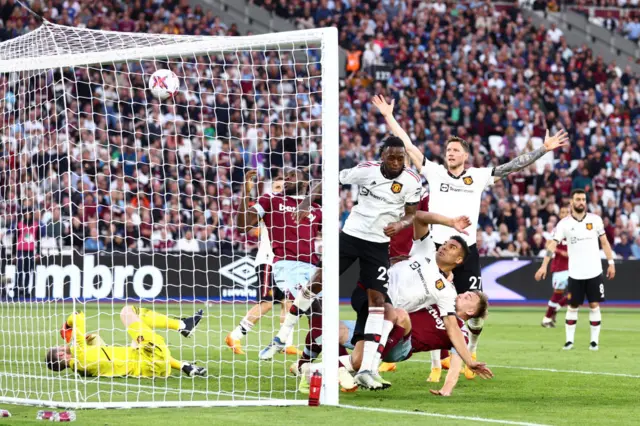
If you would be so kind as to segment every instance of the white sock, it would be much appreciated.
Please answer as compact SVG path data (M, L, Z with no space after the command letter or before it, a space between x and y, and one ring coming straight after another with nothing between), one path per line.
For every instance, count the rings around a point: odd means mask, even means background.
M439 350L432 350L431 352L430 350L431 358L431 367L432 369L436 368L440 369L442 368L440 355L441 351Z
M578 318L578 308L573 308L569 306L567 309L565 320L566 342L574 342L576 326Z
M468 348L470 352L474 353L477 351L477 347L480 334L483 328L484 322L484 318L473 318L468 320L467 325L469 329L470 333L469 342Z
M373 367L372 370L374 372L378 371L379 366L381 362L382 351L379 350L381 345L383 350L385 348L390 333L394 327L394 323L388 320L384 320L380 343L378 348L378 352L375 354Z
M589 319L591 327L590 328L591 342L596 342L594 343L599 344L599 337L601 326L601 316L600 307L595 308L590 310Z
M294 333L290 333L285 343L285 347L293 346L293 343ZM282 324L281 325L282 327Z
M246 315L241 321L239 325L231 332L233 339L240 340L250 331L251 331L254 325L254 324L249 321L247 317Z
M285 319L277 335L281 342L285 342L288 340L290 335L292 335L293 329L298 322L301 315L308 311L312 303L314 295L309 289L305 288L299 291L295 299L293 305L297 308L298 315L295 315L290 312L287 312Z
M365 335L376 336L380 339L381 338L384 321L384 307L368 307L368 317L365 326ZM359 372L369 371L373 372L374 362L380 342L373 340L367 340L364 344L362 363L360 367Z
M355 371L352 365L350 355L343 355L339 357L339 360L346 369L351 373L353 373Z

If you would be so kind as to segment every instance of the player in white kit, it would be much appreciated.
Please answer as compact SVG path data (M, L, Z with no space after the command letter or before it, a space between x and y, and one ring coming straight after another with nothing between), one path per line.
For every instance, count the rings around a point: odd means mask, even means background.
M341 275L358 259L360 268L358 283L366 289L367 298L352 306L360 319L357 338L365 340L362 366L355 379L361 387L372 389L386 388L391 385L378 375L378 348L384 345L393 324L384 317L384 305L388 298L387 289L389 262L389 238L405 228L411 226L420 198L422 188L420 176L405 167L406 151L402 141L392 136L385 140L381 149L381 161L360 163L355 167L341 171L339 177L341 185L357 185L359 190L358 202L351 212L340 235L340 261L339 270ZM322 287L322 271L319 267L312 279L310 285L299 291L282 327L270 345L261 354L262 359L269 359L283 345L283 341L292 331L301 313L306 311ZM322 190L319 184L307 199L307 205ZM301 203L298 210L305 210Z
M585 191L581 189L577 189L572 192L571 199L571 214L557 223L553 239L546 248L551 253L555 252L557 246L561 241L566 240L569 262L568 307L565 320L566 341L564 349L569 350L573 348L579 306L583 303L586 295L590 308L589 319L591 327L590 350L598 351L599 347L599 337L601 325L601 314L599 304L605 300L605 290L602 275L603 271L599 245L600 243L608 261L607 278L611 280L615 277L615 268L612 249L606 237L602 217L585 211L587 202Z
M449 278L453 269L463 262L468 253L468 246L462 237L455 235L437 249L429 233L429 225L440 224L466 235L466 229L471 223L468 217L449 218L435 213L418 211L414 219L414 229L413 244L409 258L393 265L389 270L389 287L388 292L392 305L385 306L386 310L394 312L398 320L393 319L393 315L389 315L401 329L411 330L411 334L400 343L395 334L395 329L390 341L394 348L385 348L381 354L387 362L396 362L409 358L413 352L430 351L443 345L448 349L454 346L470 368L490 377L491 373L484 365L473 360L466 346L465 340L460 328L458 313L465 318L482 317L486 311L487 303L485 295L478 291L465 292L459 296ZM352 330L354 348L350 362L341 357L342 362L355 368L359 367L362 351L362 344L356 340L357 332ZM447 332L436 337L428 324L434 320ZM351 300L366 299L363 287L359 286L354 291ZM410 318L409 328L398 324L399 318ZM345 322L348 326L357 330L357 322ZM466 308L461 310L463 304Z
M467 215L471 218L472 224L468 235L460 234L467 242L471 252L465 262L454 270L454 284L459 294L471 290L482 290L481 271L476 241L477 225L482 195L486 187L511 173L524 169L550 151L568 144L568 135L562 130L552 137L548 133L543 146L531 152L524 153L507 163L497 167L465 168L470 152L469 144L465 140L455 137L449 138L445 144L446 158L446 167L428 160L418 148L414 146L409 136L401 127L393 116L394 101L389 105L382 96L375 96L373 102L385 119L391 131L402 140L414 166L426 177L429 185L430 196L429 211L452 217ZM478 318L469 321L468 326L471 333L469 348L475 357L478 339L483 327L484 319ZM452 235L447 228L435 225L432 230L433 238L437 246L442 244ZM433 371L429 381L440 381L440 372ZM473 378L474 374L469 369L465 369L466 378Z

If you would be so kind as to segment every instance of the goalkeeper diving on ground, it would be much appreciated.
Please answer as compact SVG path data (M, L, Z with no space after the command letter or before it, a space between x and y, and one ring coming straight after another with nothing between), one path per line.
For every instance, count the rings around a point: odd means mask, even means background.
M84 313L80 312L72 313L65 321L60 332L69 345L54 347L48 350L45 361L48 368L56 372L69 368L77 370L78 374L89 377L130 377L163 378L170 376L172 369L180 370L189 377L207 376L206 369L190 363L179 361L172 357L169 349L162 336L156 333L153 329L166 329L178 331L185 337L189 337L202 318L203 310L198 310L191 318L173 319L149 309L126 306L120 312L121 320L132 340L132 346L107 345L98 334L86 334L86 322Z

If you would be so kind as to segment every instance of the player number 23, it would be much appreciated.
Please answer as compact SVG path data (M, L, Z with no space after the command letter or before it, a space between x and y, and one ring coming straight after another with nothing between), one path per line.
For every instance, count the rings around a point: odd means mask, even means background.
M380 272L380 274L377 278L377 280L383 281L387 281L387 268L383 266L381 266L378 268L378 272Z

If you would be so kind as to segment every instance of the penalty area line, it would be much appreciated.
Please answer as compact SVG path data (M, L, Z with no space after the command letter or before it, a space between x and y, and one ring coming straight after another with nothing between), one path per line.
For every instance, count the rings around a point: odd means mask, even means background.
M457 420L473 421L477 422L492 423L508 425L527 426L546 426L542 424L523 422L505 420L468 416L453 415L418 411L412 411L395 409L391 409L345 405L339 404L337 407L355 410L377 412L381 413L398 414L419 416L428 417L433 417Z

